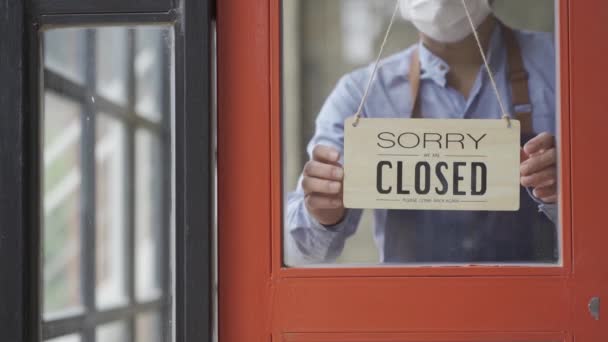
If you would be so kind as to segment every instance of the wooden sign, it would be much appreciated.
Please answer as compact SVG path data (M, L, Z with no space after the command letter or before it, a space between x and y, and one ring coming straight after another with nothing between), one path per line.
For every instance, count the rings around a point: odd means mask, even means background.
M510 129L505 120L475 119L360 119L357 126L353 127L354 117L345 121L344 164L344 204L348 208L433 210L447 210L518 211L520 203L520 122L512 119Z

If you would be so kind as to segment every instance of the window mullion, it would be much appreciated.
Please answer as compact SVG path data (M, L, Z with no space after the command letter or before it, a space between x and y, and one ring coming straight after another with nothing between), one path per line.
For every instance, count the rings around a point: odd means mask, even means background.
M157 299L132 305L133 306L126 306L109 309L105 311L100 311L93 315L84 313L64 317L44 322L42 332L43 339L50 339L80 332L86 327L94 329L98 326L118 321L123 321L136 315L160 309L165 305L161 299Z
M172 110L171 95L172 89L171 85L172 71L172 51L166 50L161 42L158 52L160 59L160 64L164 69L158 91L161 98L161 123L163 128L161 136L162 146L161 159L162 157L162 167L159 171L162 182L160 198L162 211L161 224L157 226L157 232L158 262L161 268L160 277L162 296L164 304L160 316L162 324L162 337L161 341L172 341L170 333L172 312L171 307L171 277L171 248L173 228L171 222L172 200L173 197L171 193L172 183L172 135L171 118Z
M125 212L127 241L125 276L127 287L127 294L130 306L137 304L136 293L135 275L137 271L135 262L136 258L136 209L135 164L135 134L136 132L134 124L135 120L129 120L127 124L126 153L125 152L126 159L125 163L126 167L126 198L125 205L127 206ZM126 61L127 83L126 87L127 91L127 110L130 116L135 116L136 97L135 84L135 69L136 37L134 28L127 31L127 56ZM135 341L135 317L131 317L128 321L128 331L129 341Z
M96 313L96 193L95 150L96 130L95 109L92 101L88 95L83 104L81 161L82 169L82 202L83 208L81 213L82 247L82 286L83 302L87 316ZM87 30L85 46L85 86L87 95L94 93L96 81L96 60L95 56L96 34L94 30ZM95 330L89 327L85 327L82 338L83 342L95 342Z
M98 93L95 89L91 89L91 92L87 92L87 88L67 78L52 70L44 69L45 88L53 91L72 100L80 103L91 100L91 98L95 98L94 105L98 112L102 112L119 120L133 123L156 133L160 134L162 129L161 124L140 115L133 115L135 108L126 107Z

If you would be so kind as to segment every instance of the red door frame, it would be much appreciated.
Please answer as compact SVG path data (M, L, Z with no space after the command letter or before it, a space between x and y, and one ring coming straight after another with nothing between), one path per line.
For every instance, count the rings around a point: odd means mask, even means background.
M602 194L608 192L608 183L602 170L608 163L589 152L602 145L602 129L608 126L608 104L602 91L608 74L602 66L608 51L608 44L600 45L601 39L608 36L608 2L601 0L578 1L559 0L560 17L561 127L562 188L563 267L541 268L500 267L291 269L281 267L282 208L280 118L280 0L220 0L218 4L218 170L219 254L219 342L264 341L447 341L495 341L509 339L515 341L562 341L593 342L608 341L608 317L593 322L587 310L587 301L595 295L608 300L608 258L601 255L608 233L600 222Z

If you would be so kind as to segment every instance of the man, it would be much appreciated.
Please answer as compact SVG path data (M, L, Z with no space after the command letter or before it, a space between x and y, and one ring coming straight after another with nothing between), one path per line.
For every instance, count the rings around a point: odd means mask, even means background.
M557 212L557 155L554 142L555 128L555 53L553 37L549 34L514 31L500 23L493 14L489 0L467 0L471 18L486 52L501 95L510 109L522 121L521 209L517 212L482 212L374 210L375 240L383 263L431 262L442 263L465 262L556 262L558 258L556 230ZM416 26L420 34L420 43L382 61L362 113L364 117L433 118L501 118L501 110L487 73L469 21L461 1L451 0L400 0L402 15ZM286 234L290 263L325 263L334 261L340 254L347 239L356 232L362 211L343 208L342 183L344 173L342 166L344 120L356 113L372 68L365 68L344 76L325 103L317 119L315 134L307 148L312 159L305 166L297 190L289 195L287 207Z

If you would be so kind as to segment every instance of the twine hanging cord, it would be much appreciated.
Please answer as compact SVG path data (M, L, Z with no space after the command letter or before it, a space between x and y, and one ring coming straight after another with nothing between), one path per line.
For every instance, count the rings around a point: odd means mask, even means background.
M494 75L491 69L484 50L479 37L478 33L465 0L461 0L467 16L469 23L471 26L473 33L487 72L500 107L502 114L502 118L506 120L509 128L511 128L511 116L507 113L505 105L494 78Z
M487 58L479 37L478 33L465 0L461 0L474 36L488 75L497 99L502 113L502 118L506 120L509 128L511 127L511 117L507 112L501 95L499 91ZM357 111L355 115L355 119L353 123L354 128L358 125L362 113L363 107L369 95L369 91L376 75L380 60L383 54L383 51L390 35L395 19L396 15L399 10L399 1L396 1L396 5L387 29L371 74L369 80Z
M397 14L399 10L399 0L397 0L396 5L391 18L383 40L371 74L363 96L357 111L355 115L355 119L352 126L356 127L358 125L361 114L365 103L369 94L370 89L376 74L379 66L380 60L383 54L383 51L387 42L395 20Z

